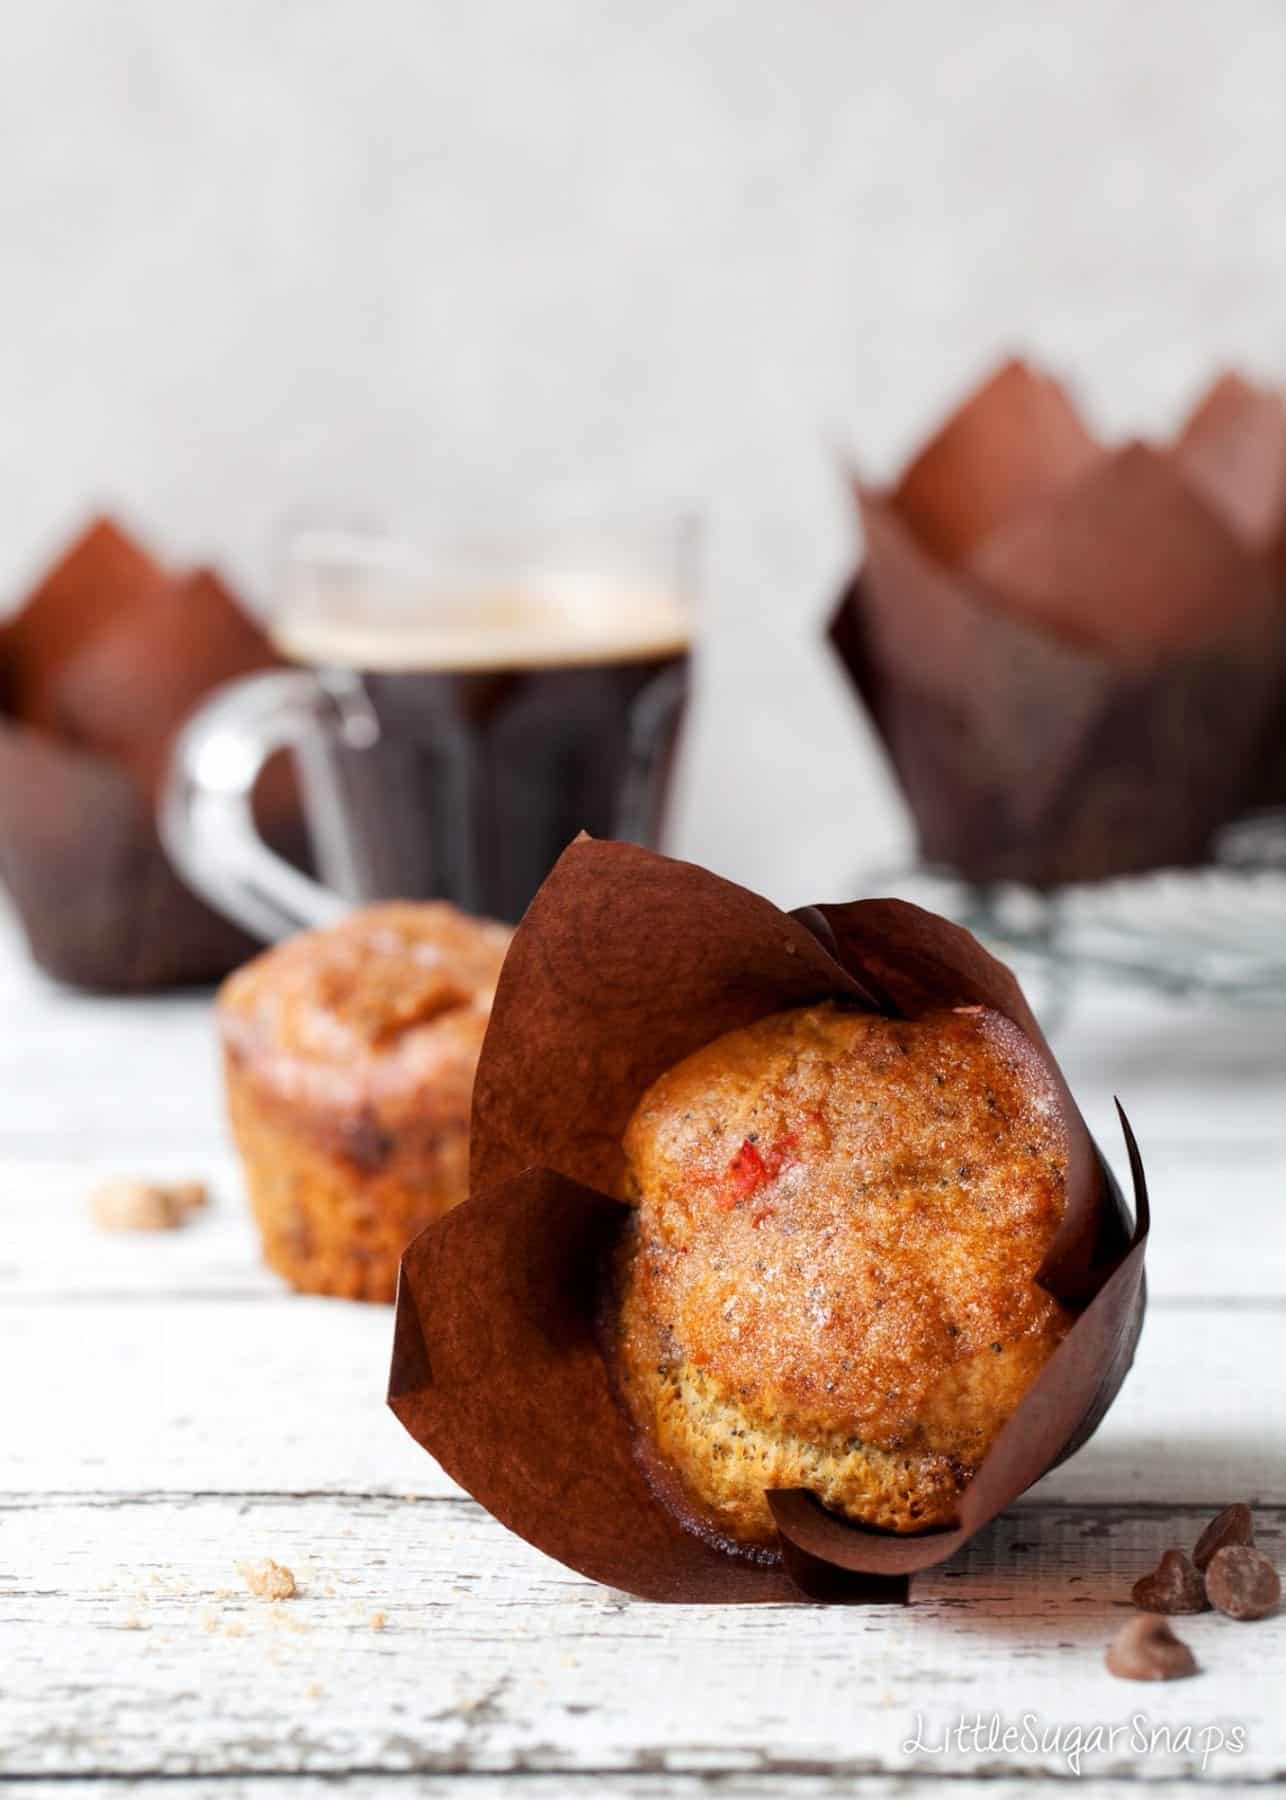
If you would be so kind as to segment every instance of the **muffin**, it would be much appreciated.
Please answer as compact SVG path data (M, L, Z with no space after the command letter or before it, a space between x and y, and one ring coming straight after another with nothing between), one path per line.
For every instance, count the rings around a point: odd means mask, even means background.
M1036 1281L1064 1214L1070 1149L1053 1077L1024 1034L997 1011L974 1005L896 1019L825 1004L780 1012L721 1036L665 1073L644 1093L625 1130L626 1190L634 1215L617 1255L614 1344L617 1380L652 1479L688 1525L732 1550L769 1555L778 1540L765 1492L803 1487L845 1519L903 1535L952 1524L962 1491L1073 1319Z
M412 1236L467 1196L468 1130L474 1073L510 931L498 924L470 917L443 903L392 902L361 909L331 928L301 934L259 956L226 981L217 1000L230 1116L267 1262L299 1290L383 1302L394 1298L399 1257Z

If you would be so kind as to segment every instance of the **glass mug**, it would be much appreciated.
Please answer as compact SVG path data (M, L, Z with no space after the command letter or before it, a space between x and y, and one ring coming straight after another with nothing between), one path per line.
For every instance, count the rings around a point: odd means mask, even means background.
M325 529L299 534L287 547L270 632L288 667L244 678L216 691L179 733L159 814L162 839L180 874L208 901L265 940L333 921L355 904L383 898L443 898L475 913L516 921L562 849L580 831L655 845L661 828L688 688L692 637L693 531L678 526L663 532L545 533L453 543L424 556L383 537ZM252 808L255 784L270 756L293 752L318 880L271 851L256 829Z

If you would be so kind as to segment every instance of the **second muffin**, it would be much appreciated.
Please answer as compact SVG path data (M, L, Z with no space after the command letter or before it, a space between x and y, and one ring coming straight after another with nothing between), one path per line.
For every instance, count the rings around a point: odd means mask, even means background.
M252 961L226 981L217 1001L230 1116L267 1262L300 1290L384 1302L393 1300L400 1254L413 1235L467 1196L468 1130L474 1073L510 931L506 927L467 916L444 903L392 902L361 909L330 929L300 934Z

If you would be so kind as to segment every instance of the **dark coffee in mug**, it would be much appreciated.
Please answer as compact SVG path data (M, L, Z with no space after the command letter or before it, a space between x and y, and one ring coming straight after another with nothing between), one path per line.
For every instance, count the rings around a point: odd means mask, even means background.
M302 758L314 846L323 880L350 898L442 897L474 912L516 921L557 857L579 831L651 844L659 838L688 687L690 644L687 612L670 594L573 583L497 592L466 592L447 605L437 595L423 617L373 625L360 604L333 600L324 613L290 610L276 620L275 637L283 657L314 672L338 694L349 726L343 733L320 733Z

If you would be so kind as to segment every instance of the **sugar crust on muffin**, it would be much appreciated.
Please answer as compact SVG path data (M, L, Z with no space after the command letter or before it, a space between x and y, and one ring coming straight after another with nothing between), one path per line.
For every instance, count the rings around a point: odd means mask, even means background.
M989 1008L965 1007L901 1021L827 1004L780 1013L715 1040L660 1077L641 1099L625 1133L626 1197L635 1209L617 1261L616 1375L648 1461L690 1525L736 1548L765 1551L777 1541L765 1491L802 1487L851 1520L903 1534L951 1524L963 1487L1070 1325L1070 1314L1035 1282L1065 1211L1068 1141L1054 1082L1042 1059L1019 1028Z

